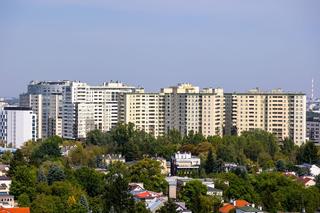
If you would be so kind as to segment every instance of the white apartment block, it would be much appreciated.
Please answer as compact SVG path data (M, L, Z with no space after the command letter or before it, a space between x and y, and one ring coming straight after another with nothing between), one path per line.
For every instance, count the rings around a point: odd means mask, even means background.
M306 139L306 98L305 94L299 93L285 93L280 90L273 90L270 92L263 92L258 89L254 89L246 93L225 93L225 130L226 134L240 134L244 131L247 131L255 129L262 129L275 134L280 141L286 138L291 138L298 146L304 143Z
M33 112L37 115L37 138L42 138L43 136L43 128L45 128L42 123L43 119L43 108L42 95L40 94L23 94L19 96L21 97L20 98L19 100L20 104L18 104L22 107L28 107L32 108Z
M122 105L123 105L124 116L122 121L126 123L134 123L137 128L143 130L156 136L162 135L173 129L179 130L182 134L187 135L189 131L200 132L206 136L213 135L222 135L223 126L224 104L223 89L205 89L200 91L198 87L195 87L190 84L181 84L175 87L163 88L160 93L145 93L142 91L135 93L125 94Z
M94 129L99 129L103 131L108 131L118 123L119 119L119 99L121 98L121 94L133 92L136 88L119 82L109 82L99 86L91 86L85 83L79 82L73 82L69 85L64 87L62 95L63 99L62 110L62 136L66 138L85 138L87 133L88 132Z
M159 136L164 134L165 128L165 123L164 125L165 118L164 114L165 108L165 99L164 94L158 93L145 93L142 89L138 92L132 93L128 93L124 94L122 106L124 123L133 123L137 129L143 130L148 133L155 135L153 136Z
M37 134L37 138L44 138L55 135L62 136L62 95L63 87L70 84L70 81L31 81L28 87L27 93L21 94L20 97L20 107L31 107L33 111L37 116L37 128L38 126Z
M19 148L26 142L30 140L37 140L36 133L37 130L36 125L36 116L33 112L31 108L19 107L5 107L2 109L0 109L0 139L5 141L6 147L10 145L14 148Z

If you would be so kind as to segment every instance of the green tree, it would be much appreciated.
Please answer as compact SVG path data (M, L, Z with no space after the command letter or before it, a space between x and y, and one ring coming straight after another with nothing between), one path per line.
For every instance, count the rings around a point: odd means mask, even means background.
M258 201L258 196L254 189L254 188L250 182L249 180L248 182L247 176L238 176L233 173L230 173L226 174L226 180L229 181L229 186L224 193L225 197L229 199L243 199L253 203L257 201Z
M283 172L286 171L287 167L286 169L286 165L285 161L280 159L281 160L277 160L276 163L276 167L277 171Z
M161 166L160 162L146 158L144 159L139 161L135 164L130 167L130 171L131 181L134 182L143 182L146 189L153 191L158 191L166 192L168 185L167 181L165 180L165 176L161 174Z
M290 139L286 138L282 143L281 150L284 154L288 155L294 151L294 142Z
M197 212L201 212L206 208L206 204L205 206L201 206L205 203L206 203L206 199L201 202L202 196L205 196L207 192L207 187L200 182L202 181L197 180L193 180L186 183L186 184L183 188L180 195L181 199L186 202L187 207L193 211L191 212L199 213Z
M65 212L65 207L61 201L61 200L59 197L50 195L40 194L36 196L31 205L31 212L36 213L48 213Z
M315 187L310 187L305 189L304 188L302 197L303 199L303 204L307 213L311 213L316 212L320 205L320 196L319 189Z
M273 212L280 211L293 212L301 211L305 206L307 212L313 212L316 210L319 200L319 192L313 187L307 189L299 182L294 179L285 176L280 173L261 173L263 174L257 175L255 179L251 180L252 184L254 185L255 191L259 193L260 201L267 211Z
M207 174L212 173L214 170L214 166L215 162L214 162L215 160L212 153L212 150L209 150L207 157L207 159L205 165L205 170Z
M79 202L79 203L82 207L86 209L87 212L90 212L90 209L88 201L85 195L81 195Z
M61 157L61 152L59 146L62 142L62 140L60 137L56 136L55 136L47 139L40 144L40 146L36 147L33 151L31 155L31 161L36 164L39 164L44 161L53 158Z
M19 195L18 199L18 203L19 207L30 207L31 202L28 194L24 193L23 193Z
M5 151L1 156L1 162L4 164L10 164L11 160L13 159L13 155L12 152L8 151Z
M121 147L131 139L129 138L132 138L136 132L135 128L134 130L134 125L133 123L125 124L121 123L116 126L116 127L111 130L111 136L113 140L114 141Z
M278 142L274 134L258 129L256 129L252 131L243 132L242 135L244 137L250 142L255 141L256 144L259 144L263 146L265 151L273 158L274 158L276 154L279 150Z
M92 197L97 196L103 192L104 188L104 179L103 175L97 172L93 169L87 168L88 167L83 167L75 171L75 177L79 184L85 189L88 194L88 195Z
M174 129L171 129L165 137L167 137L170 142L174 144L181 144L183 142L183 138L181 134L178 130Z
M109 171L109 172L106 177L106 183L105 192L103 196L104 204L104 212L109 212L113 209L114 212L120 212L126 209L128 209L130 201L130 195L128 191L128 184L129 182L127 174L125 165L124 165L120 163L115 163L117 164L113 164Z
M48 183L50 186L53 182L57 181L61 181L65 179L65 174L63 170L59 167L55 165L53 166L49 169L47 178L48 182Z
M200 133L196 132L198 133L194 133L194 132L192 129L185 138L185 142L188 144L198 144L205 141L205 137Z
M14 153L13 158L10 163L10 168L9 173L8 171L9 176L13 177L14 176L17 169L17 167L27 165L27 163L20 149L19 149Z
M109 134L105 133L104 133L100 130L98 128L87 133L86 141L85 141L87 145L105 145L112 142L112 140Z
M41 169L39 169L37 173L37 182L47 182L47 178L44 171Z
M103 206L104 204L103 197L100 195L95 197L91 197L87 198L89 199L89 205L92 212L93 213L103 213Z
M125 210L122 212L135 213L150 213L150 212L146 207L145 203L141 201L137 202L135 202L132 198L130 202L131 203L129 208L128 208L126 212Z
M12 178L12 183L10 187L10 194L15 195L13 196L18 197L22 194L25 193L29 195L31 197L34 195L35 191L36 175L34 169L31 168L24 165L25 166L19 166L15 168L15 173L13 177Z
M132 141L130 141L126 143L122 146L122 153L125 157L127 162L128 161L132 161L139 160L143 155L144 154L140 151L139 146L136 142Z
M212 197L211 196L201 195L200 198L200 208L199 212L204 213L211 212L213 211L214 201Z
M234 147L226 145L227 144L220 144L217 149L217 159L221 159L225 162L236 162L235 158L236 154L236 152L234 148Z
M175 202L174 203L172 199L169 199L168 202L166 202L164 206L163 206L158 210L155 212L160 213L176 213L177 211L177 204Z
M304 163L315 164L319 162L318 150L317 149L313 142L307 142L307 143L301 146L298 153L297 157L297 161L300 163Z
M317 175L315 179L316 184L316 188L317 186L320 191L320 175Z

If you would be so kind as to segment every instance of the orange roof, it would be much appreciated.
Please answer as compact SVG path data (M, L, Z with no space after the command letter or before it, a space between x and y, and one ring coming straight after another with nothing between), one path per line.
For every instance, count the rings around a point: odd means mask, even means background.
M235 208L234 205L230 204L227 204L223 206L224 207L219 208L219 212L222 213L228 213L233 209Z
M250 203L245 200L236 200L236 204L235 202L236 206L237 207L244 207L250 205Z
M0 207L0 213L30 213L30 209L29 207L25 208L4 208Z
M134 195L139 198L146 198L151 196L151 195L148 191L144 191L144 192Z

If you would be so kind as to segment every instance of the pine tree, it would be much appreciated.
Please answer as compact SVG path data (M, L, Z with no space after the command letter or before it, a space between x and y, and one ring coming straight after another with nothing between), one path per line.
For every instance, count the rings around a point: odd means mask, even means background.
M16 171L16 169L18 166L22 166L27 164L24 158L22 151L19 148L14 154L13 158L10 163L10 168L9 173L8 171L9 176L13 177Z
M212 173L214 170L215 158L214 160L212 150L209 150L207 157L207 159L205 165L205 170L207 174Z
M47 179L48 180L48 184L50 185L54 182L57 181L61 181L65 179L65 174L63 170L57 166L53 166L49 169Z
M38 171L37 178L37 182L47 182L47 178L43 170L41 169L39 170Z
M86 212L90 212L89 205L86 197L84 196L86 195L81 195L79 202L81 206L82 206L88 211Z

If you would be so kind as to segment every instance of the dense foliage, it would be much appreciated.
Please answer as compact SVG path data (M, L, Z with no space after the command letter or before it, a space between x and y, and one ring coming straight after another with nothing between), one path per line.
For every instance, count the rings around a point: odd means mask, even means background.
M312 143L307 143L300 147L295 146L292 141L288 139L280 143L272 134L258 130L244 133L240 136L227 136L221 137L215 136L205 137L198 133L190 132L188 136L184 137L178 132L174 130L163 136L156 138L142 131L136 130L132 124L120 124L109 132L103 132L96 130L89 133L86 141L65 141L57 136L38 142L29 142L20 150L13 155L9 153L2 154L0 161L10 163L11 168L9 174L12 178L11 192L18 200L20 206L31 206L31 210L36 213L50 212L148 212L143 203L134 201L128 191L128 182L143 182L146 189L159 192L167 193L168 185L161 171L161 164L152 158L156 157L165 157L168 161L175 151L188 151L202 159L201 169L197 177L210 177L214 178L216 186L224 191L224 199L227 201L231 199L245 199L258 205L271 212L279 211L300 211L304 208L308 212L314 212L320 204L320 178L317 178L317 186L306 188L296 179L284 176L281 172L291 170L303 175L309 172L295 166L296 164L309 163L319 164L319 149ZM185 201L188 207L196 213L200 212L217 211L221 203L219 198L206 195L207 189L198 181L191 181L182 188L178 196L181 201ZM118 163L107 165L102 156L108 154L122 154L130 164ZM242 166L229 173L224 173L224 163L235 163ZM175 206L171 201L158 212L172 212ZM61 147L69 148L69 152L66 156L61 156ZM99 172L96 168L108 170L106 174Z

